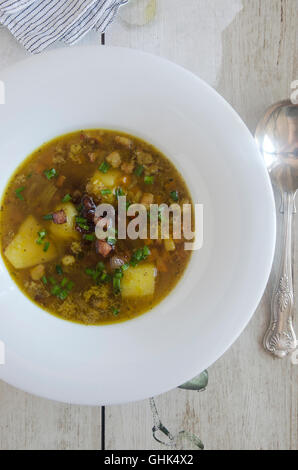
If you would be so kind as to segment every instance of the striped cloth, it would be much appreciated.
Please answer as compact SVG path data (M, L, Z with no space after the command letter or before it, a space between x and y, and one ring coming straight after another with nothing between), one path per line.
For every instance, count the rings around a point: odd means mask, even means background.
M92 29L102 33L113 20L117 12L120 5L127 3L128 0L0 0L0 23L7 27L15 37L26 49L32 53L39 53L56 41L60 40L70 45L76 42Z

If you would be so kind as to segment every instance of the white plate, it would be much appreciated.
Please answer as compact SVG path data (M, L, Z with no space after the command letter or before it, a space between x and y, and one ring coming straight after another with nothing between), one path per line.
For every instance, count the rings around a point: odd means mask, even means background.
M275 242L275 214L272 190L264 164L251 135L237 114L214 90L188 71L160 58L124 48L88 47L57 50L19 63L4 72L0 77L6 84L6 104L0 106L0 187L1 193L11 173L26 156L44 142L68 131L93 127L119 129L139 136L156 145L172 160L184 176L196 201L204 204L204 246L193 257L185 276L170 296L151 312L125 323L108 326L82 326L58 319L35 306L21 293L8 274L1 259L0 276L0 338L6 344L6 364L0 367L0 377L5 381L28 392L64 402L99 405L143 399L169 390L192 378L219 358L235 340L249 321L260 300L267 282L272 262Z

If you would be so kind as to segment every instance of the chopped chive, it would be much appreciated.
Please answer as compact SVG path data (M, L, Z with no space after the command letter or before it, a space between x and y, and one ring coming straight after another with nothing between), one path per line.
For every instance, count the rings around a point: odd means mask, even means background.
M21 187L16 189L15 191L16 197L20 199L20 200L24 200L24 198L22 194L20 193L26 188L23 186Z
M77 223L87 224L85 223L87 223L87 219L82 217L76 216L75 219Z
M47 234L46 230L42 230L42 231L37 232L39 236L41 239L45 238L46 234Z
M105 190L101 190L101 194L104 195L110 194L113 192L109 189L103 189Z
M46 220L52 220L53 218L53 214L47 214L43 216L43 219Z
M120 292L121 288L121 283L120 279L114 276L113 279L113 288L116 293Z
M86 267L85 272L86 274L90 276L92 276L96 273L95 272L93 269L87 268Z
M154 176L145 176L144 179L144 183L147 184L153 184L154 180Z
M120 196L124 196L125 194L122 188L121 187L118 187L117 189L116 187L115 194L117 198Z
M63 278L61 282L61 287L65 287L66 285L69 281L67 278Z
M170 192L170 196L173 201L176 202L179 200L179 195L177 190Z
M44 244L43 251L46 252L47 252L50 245L50 242L46 241Z
M108 237L107 239L107 243L113 246L114 245L116 244L116 239L111 237Z
M79 223L78 226L82 229L87 231L91 228L87 225L83 224Z
M73 281L69 281L67 285L66 286L66 287L68 291L72 290L72 288L73 288L75 283Z
M36 241L36 243L41 245L42 244L47 233L45 230L44 230L37 232L37 233L39 237Z
M95 239L95 235L93 234L84 234L83 237L83 239L90 241L93 241Z
M103 262L98 262L96 266L96 270L99 271L103 271L105 268L105 266Z
M107 173L108 169L109 171L110 165L105 161L103 161L99 167L98 169L103 173Z
M58 295L59 299L64 300L67 298L68 294L67 290L62 290Z
M127 270L129 267L129 263L126 263L122 265L121 269L123 272Z
M47 284L47 280L46 276L42 276L42 281L45 286Z
M57 274L62 275L63 273L63 271L61 265L56 265L56 270Z
M115 277L121 279L123 277L123 273L120 271L119 271L115 273L114 276Z
M72 196L70 194L66 194L62 199L62 202L68 202L72 200Z
M61 290L60 286L56 285L51 289L51 294L56 296L57 295L61 292Z
M106 283L110 281L111 277L110 275L105 272L101 275L100 280L101 282L105 282Z
M145 245L143 249L143 255L147 257L149 254L150 256L150 248L149 250L148 246Z
M115 308L113 308L112 312L114 316L117 316L119 314L120 310Z
M136 176L141 176L144 170L144 166L142 165L138 165L134 172Z
M52 285L55 285L56 284L56 280L52 277L49 277L49 280Z
M141 261L146 259L150 253L149 247L145 246L143 248L137 249L133 254L130 263L130 265L134 267Z
M51 180L52 178L57 176L57 173L55 169L53 168L51 169L46 170L45 169L44 174L48 180Z

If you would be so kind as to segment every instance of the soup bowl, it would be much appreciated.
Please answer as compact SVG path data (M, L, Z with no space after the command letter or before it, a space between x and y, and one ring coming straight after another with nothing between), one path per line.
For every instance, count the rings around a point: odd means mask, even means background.
M126 322L100 326L87 326L65 321L44 311L30 301L18 288L8 273L2 259L0 266L0 339L5 345L5 364L0 366L0 379L28 392L52 399L71 403L97 405L120 403L141 399L161 393L180 385L208 367L222 355L240 334L250 319L260 300L270 273L275 243L275 212L272 188L262 159L250 133L233 109L208 85L188 71L161 58L125 48L87 47L56 50L21 62L3 72L0 77L5 86L5 104L0 105L0 189L2 193L11 174L22 160L40 145L56 136L78 129L98 128L115 129L133 134L155 145L173 162L184 178L195 202L203 205L204 214L199 228L204 235L202 247L194 252L182 280L166 298L150 312Z

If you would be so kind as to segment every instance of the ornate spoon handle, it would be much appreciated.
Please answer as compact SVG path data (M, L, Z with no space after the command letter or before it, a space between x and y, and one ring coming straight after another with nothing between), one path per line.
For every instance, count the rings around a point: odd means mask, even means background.
M293 327L293 310L294 302L292 272L292 219L295 208L294 199L296 194L292 192L284 192L283 197L284 229L283 239L282 254L278 276L278 281L272 298L271 315L271 320L269 328L264 339L264 348L269 351L279 358L283 358L290 352L296 349L296 336Z

